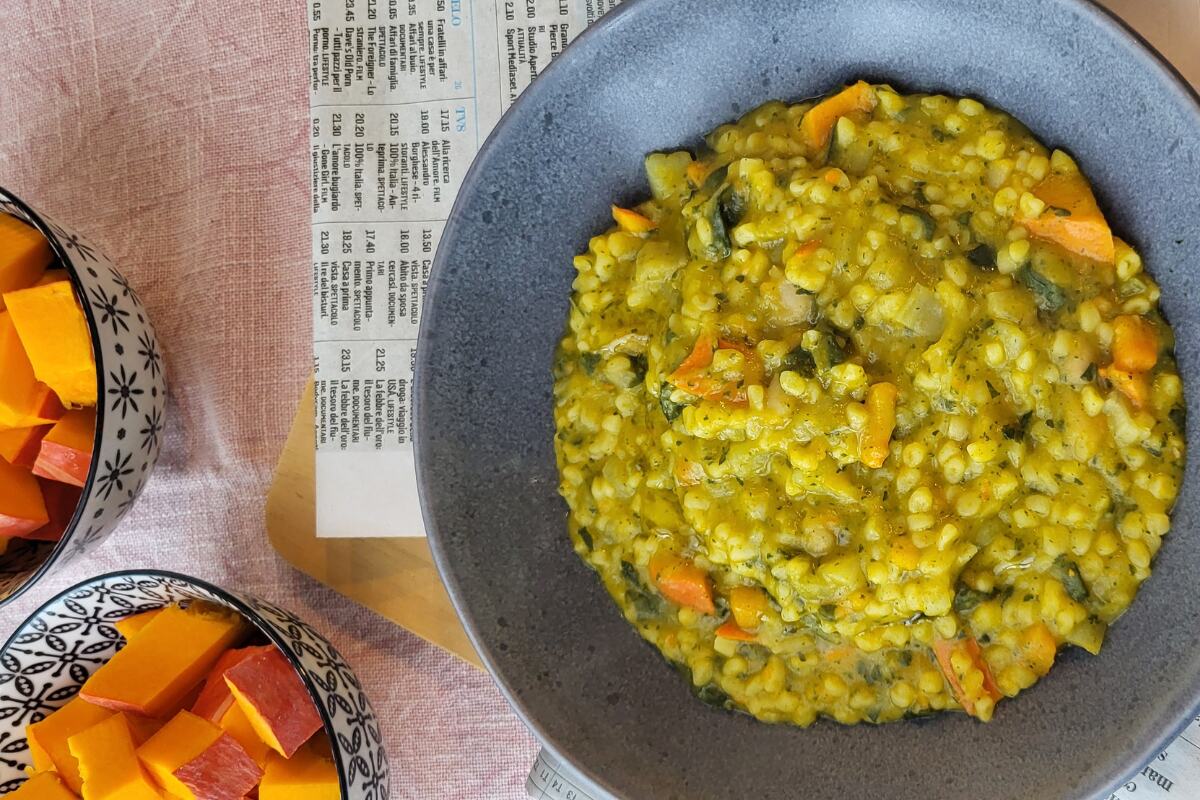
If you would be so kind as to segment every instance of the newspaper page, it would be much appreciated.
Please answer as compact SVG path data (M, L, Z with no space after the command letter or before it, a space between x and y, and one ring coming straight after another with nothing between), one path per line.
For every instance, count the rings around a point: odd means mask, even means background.
M412 376L418 328L433 255L462 179L481 143L509 105L571 38L616 4L616 0L309 0L316 474L316 531L321 537L424 536L415 483L412 444Z
M617 0L309 0L311 107L311 136L317 531L323 537L424 535L416 493L412 446L412 371L424 293L435 251L461 181L484 138L516 97L574 36L617 4ZM1200 797L1200 719L1196 719L1169 748L1112 792L1107 800ZM567 767L543 752L529 775L527 790L537 800L591 800Z

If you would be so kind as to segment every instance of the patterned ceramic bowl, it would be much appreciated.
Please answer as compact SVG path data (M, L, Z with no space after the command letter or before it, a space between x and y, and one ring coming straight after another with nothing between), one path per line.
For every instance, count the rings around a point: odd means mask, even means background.
M53 598L26 620L0 650L0 795L8 793L26 778L24 769L32 762L24 731L27 725L43 718L75 696L84 681L119 650L124 641L112 623L128 616L183 600L208 600L238 611L283 652L297 670L322 717L340 779L342 800L386 800L389 796L389 768L374 711L359 682L337 649L312 627L288 611L249 595L227 591L200 580L169 572L133 570L99 576L78 585Z
M0 211L28 221L46 236L59 263L70 275L90 330L97 371L98 394L96 436L88 479L71 522L59 542L16 540L0 558L0 606L18 596L57 564L64 563L101 541L113 530L140 494L159 456L167 395L161 351L154 329L137 294L113 264L87 240L36 211L8 191L0 187Z

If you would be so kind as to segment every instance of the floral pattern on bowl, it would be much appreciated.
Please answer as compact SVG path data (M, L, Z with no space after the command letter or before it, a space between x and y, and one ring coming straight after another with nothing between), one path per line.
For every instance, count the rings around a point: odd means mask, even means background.
M59 264L70 276L89 327L97 369L98 400L95 444L89 475L73 519L59 542L16 540L0 560L0 604L10 602L58 564L63 564L94 547L113 531L141 493L161 452L167 393L162 351L154 328L137 293L111 261L87 239L38 212L0 186L0 211L27 221L47 237Z

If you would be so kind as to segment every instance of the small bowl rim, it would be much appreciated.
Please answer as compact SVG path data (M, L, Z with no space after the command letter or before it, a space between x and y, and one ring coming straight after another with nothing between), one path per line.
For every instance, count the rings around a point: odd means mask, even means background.
M260 614L234 593L203 579L168 570L148 568L113 571L89 577L57 593L28 614L0 646L0 657L5 654L29 624L46 613L50 607L69 597L72 593L99 583L118 578L134 578L141 576L168 578L184 582L211 593L243 616L283 654L294 671L300 678L322 721L323 729L330 741L330 748L337 771L341 798L350 797L346 766L337 743L332 720L321 702L317 687L308 673L284 644L284 638ZM317 634L328 641L324 634L314 630Z
M0 599L1 609L20 597L48 574L54 565L63 556L80 523L87 498L91 496L99 462L103 428L107 409L101 399L105 396L105 376L99 328L92 307L86 300L77 267L60 241L58 235L48 222L24 200L1 184L0 194L7 199L7 203L21 210L33 226L44 236L62 267L67 273L77 296L83 300L80 304L89 330L91 346L96 367L97 388L96 419L91 461L79 501L59 540L39 565L9 596Z

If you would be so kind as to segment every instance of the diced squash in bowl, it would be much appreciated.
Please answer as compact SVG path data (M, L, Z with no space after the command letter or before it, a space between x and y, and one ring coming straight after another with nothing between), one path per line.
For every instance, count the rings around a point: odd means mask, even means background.
M0 542L5 552L14 538L53 542L61 539L70 525L88 478L96 436L97 375L90 332L68 271L55 265L52 249L39 230L11 214L0 213Z
M43 235L33 227L8 214L0 214L0 310L4 310L3 293L35 285L43 275L53 258L49 244Z
M61 281L7 293L3 296L14 325L37 378L53 390L65 406L72 407L95 406L97 397L97 376L90 335L85 318L69 282Z
M5 796L13 800L79 800L77 795L67 788L56 772L42 772L34 775L14 792Z
M27 737L33 759L33 765L36 772L54 771L73 792L80 793L82 783L77 759L69 749L69 738L114 715L112 711L93 705L80 698L75 698L43 720L28 726Z
M65 413L50 429L41 440L38 454L31 470L38 476L80 487L85 485L92 457L96 420L94 409L77 409Z
M0 391L0 431L54 423L63 414L63 407L59 399L50 388L35 377L32 365L18 335L10 313L0 311Z
M79 696L90 702L118 711L127 711L145 716L158 717L179 709L184 698L202 679L225 650L243 638L248 631L247 624L238 614L222 607L196 603L187 607L171 606L153 620L122 650L92 675L81 688Z
M290 759L285 759L274 753L270 756L262 782L259 788L259 800L340 800L340 789L336 769L325 747L323 751L313 743L305 746Z
M71 754L76 757L85 793L85 800L161 800L162 796L153 780L143 767L136 754L134 735L126 715L118 713L70 737L68 743Z
M195 600L131 614L115 624L127 644L85 681L79 696L25 730L33 758L31 777L17 797L58 800L240 800L250 797L296 800L334 800L340 797L340 781L323 728L323 721L298 671L275 644L255 642L252 625L231 607Z
M0 537L25 536L33 533L44 526L50 521L41 490L36 478L27 471L0 460Z

